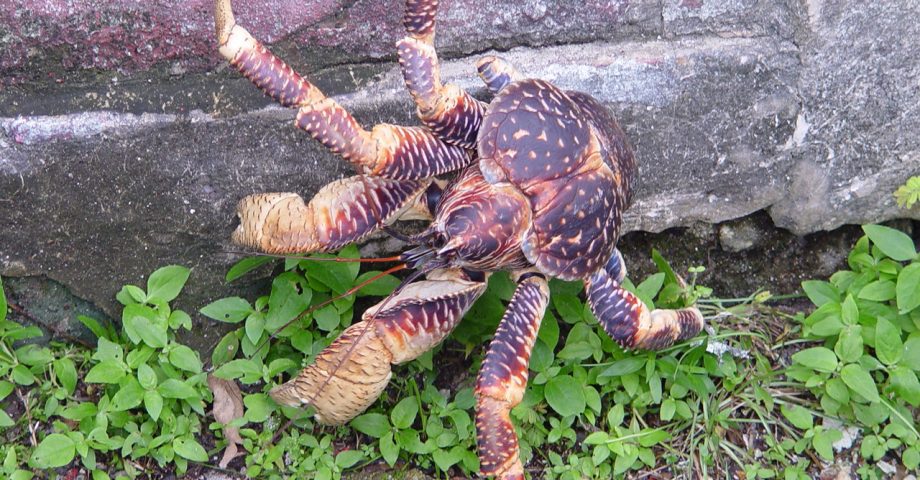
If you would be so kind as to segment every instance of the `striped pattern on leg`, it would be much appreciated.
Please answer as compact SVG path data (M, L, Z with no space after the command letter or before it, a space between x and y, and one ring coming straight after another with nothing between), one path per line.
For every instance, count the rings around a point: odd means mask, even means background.
M527 383L529 358L549 299L548 284L542 274L526 273L520 276L518 287L489 347L479 375L476 388L477 404L476 424L477 428L477 440L482 474L507 480L524 478L518 441L510 416L511 409L522 401Z
M704 320L700 311L694 307L677 310L649 309L640 299L620 286L606 269L601 269L589 278L586 283L588 301L593 312L607 333L624 348L656 350L665 348L676 342L694 337L702 329Z
M478 74L492 94L497 94L506 86L511 83L522 79L521 74L509 63L500 57L494 56L485 56L476 63Z
M237 208L240 224L233 233L231 238L234 243L269 253L301 253L333 251L353 242L358 241L382 227L396 220L429 187L430 180L410 180L402 181L370 176L355 176L333 182L323 187L307 205L299 195L292 193L267 193L251 195L241 200Z
M411 284L387 303L381 312L381 303L366 311L361 322L351 326L295 378L271 390L270 394L278 403L290 406L312 405L316 411L316 419L321 423L335 425L344 424L365 410L378 398L391 377L391 365L412 360L441 342L453 329L485 289L485 283L470 281L458 270L433 271L429 279Z

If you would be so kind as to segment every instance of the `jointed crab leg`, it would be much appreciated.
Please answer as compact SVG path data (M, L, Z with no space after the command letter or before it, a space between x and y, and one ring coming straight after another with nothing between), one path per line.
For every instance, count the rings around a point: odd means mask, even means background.
M459 322L463 315L486 288L485 282L469 280L461 270L435 270L425 280L410 284L388 302L384 301L364 312L363 321L349 327L306 368L296 377L271 391L270 395L279 403L291 406L314 405L318 422L335 425L343 424L362 412L374 402L386 386L391 376L390 365L412 360L441 342Z
M397 50L406 85L418 108L418 116L427 127L446 143L467 148L475 148L476 138L484 113L484 105L459 87L451 84L445 85L441 83L438 59L434 45L435 27L435 17L438 6L438 0L407 0L403 23L409 35L397 43Z
M479 75L492 94L498 94L507 84L523 79L522 75L509 63L500 57L494 56L486 56L479 60L476 65Z
M495 476L503 480L524 480L523 466L520 460L519 444L510 417L510 410L522 401L527 383L529 359L549 297L549 289L545 278L539 273L528 272L520 275L517 288L492 341L481 368L476 388L477 402L477 439L482 475Z
M427 202L425 192L433 180L398 180L360 175L333 182L325 186L307 204L299 195L292 193L267 193L251 195L242 199L236 210L241 222L231 236L234 243L269 253L304 253L336 250L348 244L359 240L399 218L427 212Z
M296 124L328 148L351 162L360 173L400 179L412 179L425 178L456 170L470 163L471 159L464 149L445 144L425 128L379 124L370 131L364 130L347 111L275 56L242 27L236 24L229 0L216 0L215 20L220 53L235 67L268 95L283 105L299 109Z
M651 311L640 299L619 285L625 275L621 257L617 251L605 269L600 270L585 281L588 301L593 312L607 333L624 348L658 350L669 346L678 341L694 337L702 329L704 320L700 311L694 307L677 310L656 309Z

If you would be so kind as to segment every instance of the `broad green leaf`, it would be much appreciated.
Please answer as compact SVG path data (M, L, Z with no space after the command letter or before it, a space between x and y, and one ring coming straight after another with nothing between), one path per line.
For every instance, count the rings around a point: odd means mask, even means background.
M312 298L312 291L302 277L293 272L286 272L273 279L269 302L269 309L266 318L265 328L271 331L275 331L304 311L309 305Z
M186 459L198 462L207 462L208 458L207 453L203 447L192 437L184 437L180 438L177 438L171 443L176 454Z
M896 363L900 360L903 353L903 346L900 329L885 318L879 317L877 321L875 333L875 348L878 359L887 365L892 365Z
M246 407L245 416L246 420L255 423L260 423L265 422L276 408L275 403L265 394L259 393L246 395L243 400Z
M56 376L62 386L66 391L68 395L72 395L74 393L77 383L77 372L73 362L70 358L64 357L54 361L52 365Z
M877 280L867 285L860 290L858 296L861 299L873 301L884 302L895 298L896 296L895 283L889 280Z
M236 331L233 331L226 334L215 347L212 353L211 361L213 366L218 367L229 361L234 359L239 348L240 344L238 335Z
M64 408L59 413L61 417L71 420L79 421L95 415L98 411L96 404L88 402L81 402L80 404Z
M847 404L850 400L849 390L844 382L840 379L835 377L828 380L825 386L825 390L830 397L842 404Z
M337 454L335 458L335 462L336 466L342 469L350 468L359 462L364 459L364 455L361 451L355 450L344 450Z
M859 318L859 311L853 296L848 294L841 306L841 317L844 324L851 325L857 325Z
M45 437L39 444L33 452L30 458L29 463L33 468L46 469L61 467L70 463L73 459L76 453L74 443L72 439L65 435L57 433L53 433Z
M262 367L250 359L237 359L226 363L217 369L214 373L217 377L229 380L243 377L249 380L260 379L262 374ZM252 381L244 382L245 383L252 383Z
M903 355L900 363L916 371L920 372L920 333L913 333L904 344Z
M818 307L830 302L840 302L840 294L834 286L828 282L816 280L810 280L802 282L803 289L810 300Z
M851 390L857 393L870 402L879 402L880 400L875 383L868 371L859 364L848 364L840 372L841 378Z
M561 294L552 297L552 301L555 308L560 317L566 322L570 324L574 324L582 321L584 308L582 302L574 295L569 295Z
M394 441L392 432L388 432L380 439L379 448L382 456L389 466L394 466L398 458L399 450L399 446Z
M166 325L158 320L157 312L145 305L137 304L133 304L125 307L122 315L123 324L125 332L129 337L133 343L137 344L142 341L146 344L153 348L162 348L166 346L167 338Z
M34 384L36 379L34 375L29 368L24 365L20 364L13 367L9 377L15 382L20 385L28 386Z
M119 383L126 374L124 367L120 363L113 360L106 360L92 367L85 377L86 383L107 383L112 384Z
M5 428L11 427L11 426L15 425L15 421L6 413L7 412L0 407L0 429Z
M913 241L907 234L892 228L879 225L864 225L862 228L871 241L886 255L891 258L898 261L908 261L913 259L917 254Z
M119 390L112 398L111 407L113 411L123 411L132 409L140 405L144 396L144 390L138 381L133 377L129 377L126 381L122 383Z
M218 321L230 323L239 323L249 315L253 310L249 302L243 298L237 297L228 297L213 302L202 308L200 311L203 315Z
M197 353L190 348L184 345L174 345L168 354L169 362L174 366L182 370L193 373L200 373L202 370L202 365Z
M273 261L274 257L262 256L256 256L252 257L247 257L242 259L232 266L228 271L225 278L226 283L230 283L262 265Z
M823 372L834 372L838 364L838 360L834 352L824 347L813 347L800 351L792 356L793 361L797 363L812 369Z
M147 283L147 303L153 303L156 301L170 302L176 298L185 284L189 276L190 272L189 268L175 265L160 268L151 274Z
M154 421L158 420L163 407L164 401L162 396L157 392L153 390L149 390L144 393L143 402L146 410L150 416Z
M781 405L781 411L783 415L787 419L797 428L801 430L807 430L813 428L813 417L812 413L803 407L798 405L793 405L789 406L785 405Z
M902 398L915 407L920 406L920 384L914 371L904 366L897 366L890 370L890 381L896 393Z
M399 284L400 280L395 276L387 274L381 277L369 284L361 288L358 292L358 296L385 296L392 292ZM360 284L382 273L379 271L369 271L362 274L356 279L355 284Z
M158 380L157 375L149 365L144 363L137 368L137 379L142 388L146 390L150 390L157 387Z
M648 360L643 357L628 357L617 361L612 364L599 375L599 377L608 377L625 375L636 372L643 368Z
M841 361L847 363L857 362L863 354L863 346L862 327L859 325L850 325L842 330L833 350Z
M828 461L834 461L833 443L841 439L842 437L842 431L835 429L826 430L821 428L817 429L812 440L812 445L822 458Z
M418 404L416 399L412 397L406 397L394 406L390 415L392 423L397 429L407 429L414 423L418 410Z
M915 262L902 270L899 275L896 287L897 301L897 305L900 313L905 314L910 312L920 305L920 263Z
M197 391L191 386L184 382L177 379L167 379L157 387L157 392L165 398L191 399L199 397Z
M35 344L27 344L15 350L15 356L19 361L19 362L29 366L44 366L50 364L54 358L49 349Z
M559 339L560 331L558 322L554 314L548 309L547 309L541 322L539 331L538 332L538 338L544 342L550 349L555 349Z
M82 315L78 315L78 320L85 326L98 338L106 338L111 340L109 332L96 319L86 316Z
M582 413L586 407L586 402L582 385L572 377L568 375L560 375L549 380L545 386L544 393L547 402L556 412L565 417Z
M334 306L330 305L314 312L313 316L317 326L324 331L332 331L340 325L341 321L341 317L337 309Z
M355 262L341 262L313 261L308 260L303 260L299 263L300 267L313 279L332 289L336 293L341 294L345 292L353 286L359 270L360 264ZM338 258L359 258L359 253L355 245L350 245L339 252ZM318 254L313 257L328 258L332 258L334 255Z
M265 330L265 318L263 314L259 312L253 312L247 317L244 329L247 337L252 344L257 344L262 335Z
M367 413L357 417L350 422L351 427L371 437L377 438L381 438L390 431L390 425L386 416L378 413Z
M14 384L8 381L0 380L0 401L7 397L11 393L12 393L15 388Z

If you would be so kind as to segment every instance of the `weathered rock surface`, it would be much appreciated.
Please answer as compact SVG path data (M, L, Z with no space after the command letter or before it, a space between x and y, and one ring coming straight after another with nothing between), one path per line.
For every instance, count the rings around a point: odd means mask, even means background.
M495 48L526 73L593 94L615 109L635 147L641 166L635 205L627 214L627 229L657 232L674 227L727 222L765 209L772 223L800 235L848 224L920 217L920 211L898 210L890 193L910 176L920 174L920 59L919 5L833 1L785 2L696 0L584 2L444 0L438 42L445 55L444 77L482 96L469 53ZM0 275L45 276L113 314L114 294L123 283L137 283L158 266L176 262L195 268L186 298L190 309L233 292L221 279L234 258L226 243L237 199L259 191L297 191L308 197L323 184L350 173L345 165L292 126L293 112L273 106L244 80L217 64L212 49L209 0L182 2L125 2L97 9L89 1L49 0L0 5L0 76L9 88L0 92ZM237 1L238 18L368 125L378 122L414 123L413 109L394 64L390 46L400 35L400 1ZM767 248L770 236L737 235L740 223L721 231L728 250Z

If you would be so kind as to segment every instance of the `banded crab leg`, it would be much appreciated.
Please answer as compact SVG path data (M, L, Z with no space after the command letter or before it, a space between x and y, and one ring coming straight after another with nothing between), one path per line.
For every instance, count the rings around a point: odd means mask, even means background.
M495 476L503 480L523 480L524 476L517 436L510 418L510 410L522 401L527 383L529 358L548 302L549 292L547 281L542 274L532 272L518 273L518 286L495 334L482 365L476 386L477 406L476 422L478 447L482 474L486 476Z
M237 214L240 221L231 238L233 243L268 253L282 254L333 251L359 240L398 219L426 219L430 217L443 182L431 179L413 180L401 180L359 175L335 181L325 186L307 203L296 193L266 193L250 195L242 199L237 206Z
M477 135L485 110L484 105L458 86L451 84L442 84L440 76L440 68L434 44L435 30L435 18L438 7L439 0L406 0L406 8L403 21L408 35L397 43L397 52L406 85L417 106L417 113L423 124L427 127L446 143L469 149L476 148Z
M271 53L244 28L236 23L229 0L215 0L215 23L220 54L264 92L282 105L298 109L296 125L329 149L351 162L359 173L397 179L415 179L426 178L457 170L471 163L471 158L464 148L446 144L424 127L406 127L380 123L368 132L339 104L326 96L316 87Z
M618 250L603 270L601 269L585 281L588 301L593 312L607 333L624 348L657 350L665 348L676 342L694 337L701 331L704 321L702 314L697 308L693 307L676 310L659 309L651 310L637 297L620 286L626 273L622 258Z
M365 312L362 321L349 327L307 367L296 377L270 391L270 395L280 404L297 407L311 405L316 409L316 420L323 424L336 425L344 424L368 408L379 396L391 378L391 365L410 361L440 343L454 328L487 286L484 280L473 280L460 270L435 270L429 274L428 279L410 284L389 301L385 300Z
M477 63L477 68L478 74L485 84L488 90L493 94L497 94L507 85L515 81L522 80L523 76L517 71L515 67L502 58L495 56L487 56L480 59Z

